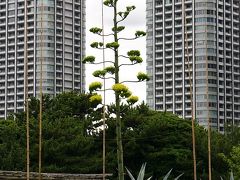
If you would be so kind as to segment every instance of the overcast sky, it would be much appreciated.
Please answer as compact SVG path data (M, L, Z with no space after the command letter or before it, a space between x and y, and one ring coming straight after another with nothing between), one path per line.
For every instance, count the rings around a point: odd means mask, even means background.
M98 50L93 49L88 45L95 41L100 42L101 38L89 32L90 27L101 27L101 4L102 0L86 0L86 48L86 55L92 55L96 56L96 61L102 61L102 52ZM121 25L126 26L125 31L119 35L122 37L134 37L135 30L141 30L146 31L145 10L145 0L119 0L119 10L122 11L124 10L126 6L132 5L136 5L136 8ZM126 66L122 67L121 72L120 80L136 80L136 74L140 71L145 72L146 58L145 60L146 55L145 46L146 48L145 38L141 38L134 41L120 41L120 54L126 55L126 52L130 50L140 50L144 61L141 65L138 65L126 67ZM136 83L132 84L130 83L126 84L133 93L139 97L140 101L145 101L146 97L146 86L145 81L141 83ZM105 34L111 32L113 15L112 17L112 8L104 6L104 14ZM89 84L94 81L101 81L98 79L93 77L92 74L96 69L102 69L102 65L86 65L86 90ZM108 90L106 97L106 102L108 103L114 101L114 96L112 92ZM106 60L113 60L113 58L111 50L106 50ZM113 42L112 38L107 38L105 42ZM107 87L111 87L112 82L108 80ZM121 59L120 62L127 62L127 59Z

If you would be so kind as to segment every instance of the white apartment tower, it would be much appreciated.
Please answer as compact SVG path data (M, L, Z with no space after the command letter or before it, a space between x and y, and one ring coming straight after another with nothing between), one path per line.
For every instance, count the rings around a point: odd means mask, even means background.
M81 63L81 60L84 55L85 50L84 46L85 42L85 0L29 0L27 6L27 20L25 23L24 15L25 5L23 0L0 0L0 118L6 118L11 113L23 111L24 107L25 77L24 68L24 28L27 27L27 46L28 72L28 88L29 96L38 96L39 92L40 76L40 57L43 57L42 62L43 86L43 94L48 94L53 96L64 91L68 91L72 90L81 91L84 86L84 67ZM44 5L41 12L41 5Z
M147 102L150 107L156 110L171 112L189 120L192 114L196 120L201 125L206 126L209 119L212 127L219 131L224 131L224 123L240 125L240 82L239 35L240 0L147 0L147 71L151 79L147 84ZM193 102L191 105L191 98Z

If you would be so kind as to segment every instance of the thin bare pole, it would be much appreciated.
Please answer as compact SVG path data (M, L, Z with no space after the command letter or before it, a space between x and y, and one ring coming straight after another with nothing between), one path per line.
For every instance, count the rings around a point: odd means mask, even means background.
M208 82L208 64L207 47L207 24L205 24L205 57L206 65L205 63L206 67L206 96L207 106L206 104L207 110L207 120L208 126L207 124L208 132L208 166L209 176L209 180L213 179L212 178L211 171L211 128L210 124L209 109L209 99Z
M103 165L102 163L103 169L103 180L105 180L106 174L106 132L105 128L106 122L105 124L106 118L106 104L105 106L106 100L105 102L106 96L106 81L104 77L103 82L103 113L102 111L103 115ZM104 7L103 0L101 0L102 6L102 17L101 21L102 25L102 41L103 45L105 45L104 28ZM102 51L103 65L103 70L105 67L105 50L103 47Z
M27 58L28 54L27 50L28 48L27 41L28 43L27 36L27 0L25 0L24 3L24 77L25 95L25 104L26 122L26 160L27 170L26 179L29 180L30 178L30 145L29 138L30 140L29 129L29 109L28 92L28 56Z
M193 91L192 80L194 77L193 76L191 72L190 60L189 55L188 39L187 26L187 21L185 7L185 0L183 1L184 5L183 3L184 22L185 40L186 49L187 59L188 71L189 81L190 89L191 107L191 112L192 130L192 141L193 159L194 176L194 180L197 180L196 161L196 155L195 138L195 116L193 99ZM185 48L184 46L184 50L185 52ZM185 57L185 54L184 55ZM191 78L192 76L192 79Z
M40 16L41 20L40 25L41 30L39 31L41 32L40 37L40 69L40 86L39 90L40 90L39 96L40 100L39 111L39 180L41 180L42 162L42 109L43 93L42 88L43 72L42 74L43 67L42 69L43 63L43 10L44 6L43 4L43 0L41 0L41 12Z

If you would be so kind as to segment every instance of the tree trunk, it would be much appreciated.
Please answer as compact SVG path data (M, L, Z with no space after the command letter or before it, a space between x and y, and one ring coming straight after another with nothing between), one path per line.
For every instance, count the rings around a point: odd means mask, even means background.
M116 132L117 148L117 152L118 170L118 179L120 180L124 180L124 173L123 156L122 137L121 129L121 125L120 108L120 98L118 93L116 92L115 92L116 110ZM115 49L114 53L115 61L115 84L118 84L119 82L119 68L118 49ZM114 6L114 29L116 30L117 28L117 1L115 1ZM116 31L115 30L114 33L114 41L117 42L118 42L118 35Z

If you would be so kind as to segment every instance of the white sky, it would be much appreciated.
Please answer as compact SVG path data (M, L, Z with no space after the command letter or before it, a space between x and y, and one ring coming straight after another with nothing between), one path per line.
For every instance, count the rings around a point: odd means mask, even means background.
M89 32L89 29L93 27L101 27L101 4L102 0L86 0L86 55L93 55L96 57L96 61L102 61L102 51L94 49L90 47L90 44L95 41L100 42L102 38ZM121 25L126 26L125 30L119 35L122 37L134 37L135 30L141 30L146 31L145 10L145 0L119 0L118 2L120 11L124 11L126 6L136 5L136 8ZM139 71L145 72L146 66L146 52L145 48L146 46L145 37L137 40L131 41L120 41L120 54L126 55L126 52L130 50L140 50L142 57L144 61L141 65L127 66L122 67L120 78L121 81L126 80L137 80L136 76ZM140 83L128 83L126 84L133 93L133 95L138 95L140 102L145 101L146 97L146 85L145 81ZM88 90L88 86L91 82L96 81L101 81L101 80L92 76L92 72L98 69L102 69L102 65L92 65L86 64L86 90ZM112 8L104 6L104 14L105 34L111 33L113 15L112 17ZM108 103L114 101L114 96L112 91L107 91L106 96L106 102ZM113 55L111 50L106 50L106 60L113 60ZM112 82L108 80L107 81L106 87L111 87ZM106 38L106 43L114 40L111 38ZM120 62L128 62L128 59L120 59Z

